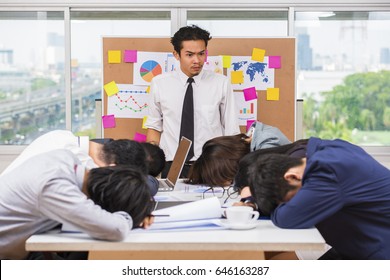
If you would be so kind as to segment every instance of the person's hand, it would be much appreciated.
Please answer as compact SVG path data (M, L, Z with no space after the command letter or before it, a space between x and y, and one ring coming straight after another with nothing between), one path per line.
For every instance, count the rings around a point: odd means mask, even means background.
M242 202L235 202L231 205L234 206L248 206L246 203Z
M255 204L250 202L243 202L239 201L241 202L236 202L231 205L234 206L247 206L251 207L255 210L257 210L257 208Z
M154 221L154 216L152 215L150 215L146 217L140 225L140 227L145 228L143 229L147 229Z
M243 187L240 191L240 195L242 198L246 197L250 197L252 195L250 190L249 186L247 186Z

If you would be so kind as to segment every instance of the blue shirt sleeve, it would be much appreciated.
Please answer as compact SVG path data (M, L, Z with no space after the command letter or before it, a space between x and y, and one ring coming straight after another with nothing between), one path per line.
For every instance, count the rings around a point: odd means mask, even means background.
M152 196L156 195L156 194L158 191L159 184L158 180L154 177L150 175L148 175L147 178L147 184L150 190L150 192Z

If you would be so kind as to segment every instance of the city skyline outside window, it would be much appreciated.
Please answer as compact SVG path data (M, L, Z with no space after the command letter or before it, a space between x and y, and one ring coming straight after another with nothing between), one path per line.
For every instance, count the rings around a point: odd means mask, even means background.
M64 48L64 13L55 11L35 11L33 12L0 12L0 125L0 144L16 145L29 143L40 135L51 130L65 128L65 106L64 61L65 57Z
M65 114L72 114L72 130L77 134L95 136L95 99L102 97L102 63L101 44L103 36L150 37L171 36L171 11L71 11L71 20L72 112L65 112L64 61L65 57L64 26L64 13L60 11L21 12L0 12L0 107L0 145L13 145L28 144L41 134L54 129L65 129ZM390 12L296 12L294 22L297 41L297 98L304 98L304 137L342 138L361 145L390 145L390 96L388 80L390 68L390 37L383 35L390 32ZM210 31L213 37L286 37L288 33L288 11L205 11L189 10L187 14L187 24L196 24Z
M390 145L390 89L388 80L390 76L390 37L383 34L390 34L390 12L295 12L295 30L297 41L297 97L304 99L304 138L315 136L325 138L341 138L360 145Z
M215 37L275 37L284 37L288 35L288 15L287 11L187 11L187 23L197 25L207 30Z

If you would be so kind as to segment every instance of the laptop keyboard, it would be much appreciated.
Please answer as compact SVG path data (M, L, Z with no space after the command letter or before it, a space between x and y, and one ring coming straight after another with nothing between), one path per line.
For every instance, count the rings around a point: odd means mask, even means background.
M160 192L167 191L171 191L172 189L165 180L159 180L159 187L158 191Z

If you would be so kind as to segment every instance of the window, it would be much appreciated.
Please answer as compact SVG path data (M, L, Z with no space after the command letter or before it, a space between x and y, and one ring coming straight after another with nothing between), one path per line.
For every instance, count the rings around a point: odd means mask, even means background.
M390 12L367 12L361 11L351 12L296 12L295 27L297 42L298 71L297 76L297 96L304 99L304 137L315 136L326 138L341 138L360 145L390 145L390 37L384 34L390 34Z
M0 11L0 28L1 32L0 43L0 144L11 145L28 144L38 136L50 130L65 128L64 62L64 13L60 11L26 11L20 12Z
M288 11L239 11L235 10L233 11L188 11L187 17L188 21L188 24L195 24L207 30L215 37L252 37L267 36L272 37L287 36L288 32Z

